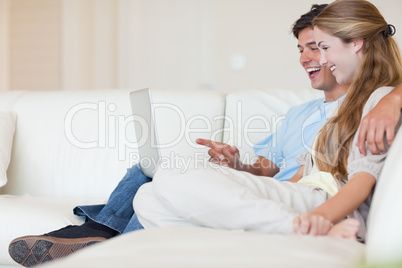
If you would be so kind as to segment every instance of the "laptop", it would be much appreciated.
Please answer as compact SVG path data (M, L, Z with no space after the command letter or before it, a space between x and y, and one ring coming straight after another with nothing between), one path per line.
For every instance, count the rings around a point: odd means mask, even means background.
M158 144L159 144L156 126L155 122L154 109L152 104L151 93L149 89L142 89L130 93L130 99L132 111L134 118L134 122L135 132L137 140L140 159L140 163L143 173L148 177L152 178L158 167L161 156Z

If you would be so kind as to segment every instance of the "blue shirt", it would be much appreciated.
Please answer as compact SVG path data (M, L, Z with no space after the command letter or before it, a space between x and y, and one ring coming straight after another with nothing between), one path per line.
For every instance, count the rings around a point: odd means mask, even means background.
M286 117L282 122L281 127L273 134L254 145L254 150L257 156L265 157L279 167L280 171L273 178L282 181L287 181L296 173L299 168L296 158L299 154L304 153L310 147L315 134L326 122L329 112L333 105L345 97L345 95L336 101L326 103L324 98L315 100L292 108L287 112Z

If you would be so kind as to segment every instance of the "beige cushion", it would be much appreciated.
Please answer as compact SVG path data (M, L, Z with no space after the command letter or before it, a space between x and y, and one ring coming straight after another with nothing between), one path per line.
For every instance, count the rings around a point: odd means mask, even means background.
M194 227L167 227L143 230L129 233L90 247L74 254L62 260L56 261L45 267L61 268L80 267L162 267L166 268L211 267L223 268L266 267L349 267L359 261L365 249L364 245L354 241L324 237L270 235L262 233L229 231Z
M15 122L16 118L15 114L7 112L0 112L0 187L4 186L7 182L7 171L10 161L13 139L15 128Z

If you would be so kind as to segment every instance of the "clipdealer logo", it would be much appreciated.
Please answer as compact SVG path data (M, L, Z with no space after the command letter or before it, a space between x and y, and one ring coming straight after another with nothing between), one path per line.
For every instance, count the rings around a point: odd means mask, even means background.
M149 123L143 118L137 115L122 115L116 104L103 101L96 102L85 102L72 106L66 114L64 122L65 137L70 144L80 149L111 148L118 149L118 161L126 161L135 162L140 160L136 149L144 145L150 138L152 145L166 151L165 155L172 156L171 152L183 145L194 150L193 160L200 157L194 154L206 148L197 144L195 140L200 137L216 141L220 141L240 147L246 146L254 147L256 142L272 133L276 132L281 122L285 119L285 115L266 117L262 115L254 115L247 118L243 117L243 107L240 101L236 103L236 111L230 116L219 114L214 116L199 114L188 115L178 106L168 103L154 103L153 107L156 117L156 121L159 132L159 144L156 144ZM140 136L136 137L134 129L134 123L138 124L141 129ZM243 161L251 161L253 156L249 154L243 154ZM271 146L276 146L276 140L273 140ZM205 150L206 158L210 159ZM165 119L158 121L158 117ZM166 121L167 116L170 120Z

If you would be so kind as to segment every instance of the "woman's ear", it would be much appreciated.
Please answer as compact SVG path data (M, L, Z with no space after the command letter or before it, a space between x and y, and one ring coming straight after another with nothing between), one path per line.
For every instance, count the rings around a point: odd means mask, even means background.
M364 40L362 39L357 39L353 41L354 49L355 52L357 53L362 50L362 49L364 45Z

